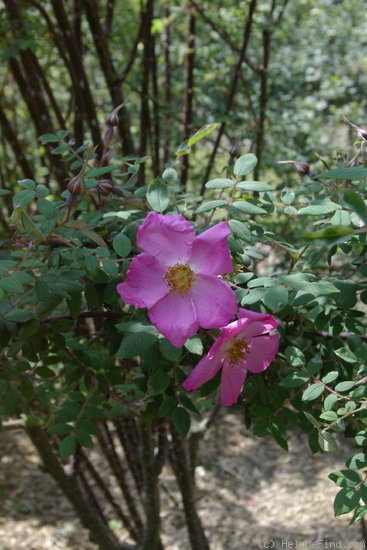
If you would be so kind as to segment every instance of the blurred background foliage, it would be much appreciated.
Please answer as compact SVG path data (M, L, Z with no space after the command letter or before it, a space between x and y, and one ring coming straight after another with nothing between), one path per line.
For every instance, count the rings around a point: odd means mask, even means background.
M279 169L275 162L282 159L317 161L316 152L322 145L324 156L350 144L348 127L340 123L341 114L363 126L366 97L366 14L359 1L303 0L248 0L234 3L228 0L188 1L127 0L123 2L107 0L39 1L6 0L0 4L0 129L0 189L4 198L2 226L5 231L10 209L5 197L20 178L34 178L39 182L63 189L72 175L60 157L38 140L41 134L68 129L77 148L88 137L100 155L102 146L101 125L107 113L123 103L119 116L119 138L122 155L151 156L139 176L144 184L144 169L158 176L166 164L174 161L174 148L205 123L220 122L220 129L189 156L181 157L181 183L203 187L209 176L220 174L229 156L253 152L259 160L257 171L282 185L298 178L291 166Z

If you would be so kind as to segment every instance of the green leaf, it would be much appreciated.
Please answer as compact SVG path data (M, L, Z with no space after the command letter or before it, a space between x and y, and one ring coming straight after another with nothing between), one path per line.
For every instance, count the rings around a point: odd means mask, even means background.
M287 288L281 285L275 285L266 289L263 298L263 302L267 308L268 308L273 312L277 312L284 308L288 303L289 298L289 294Z
M181 143L177 149L175 153L178 157L185 154L189 154L192 146L193 145L208 135L212 132L218 127L218 123L214 123L212 124L208 124L204 126L188 139Z
M294 346L288 346L285 350L285 356L290 365L294 367L303 367L306 363L306 359L302 351L298 348Z
M324 215L335 211L341 208L340 205L335 203L331 201L327 201L317 200L313 204L300 209L298 212L299 215L316 215L314 216Z
M267 184L261 182L255 181L240 181L236 186L236 188L243 190L250 191L263 192L272 191L272 187Z
M177 172L174 168L170 167L164 170L162 174L162 179L166 182L173 185L177 184L179 180Z
M49 379L54 378L56 373L47 367L43 366L35 369L35 373L42 378Z
M25 189L35 190L36 184L34 180L30 179L21 179L23 180L18 180L18 182L19 186Z
M315 383L306 388L307 389L303 392L302 399L304 401L312 401L316 399L322 394L324 390L324 386L320 383Z
M337 356L343 360L348 363L358 363L358 360L355 354L347 348L343 347L336 350L334 350L334 352Z
M329 432L324 430L325 431L320 431L318 435L318 442L321 449L326 452L333 452L337 450L338 448L338 444L334 436Z
M35 319L31 319L23 324L20 328L18 335L21 340L28 340L34 336L39 331L41 326L39 320Z
M182 356L182 349L172 345L166 338L161 338L159 341L159 347L160 351L164 357L170 361L174 362L178 362Z
M14 209L16 209L29 204L34 200L36 196L36 192L32 189L25 189L15 194L13 198L13 205Z
M303 239L313 241L317 241L321 244L330 244L335 242L344 241L346 240L345 237L354 233L353 229L348 227L343 226L333 225L322 230L322 231L304 234L302 236Z
M343 197L345 202L350 208L352 210L367 224L367 207L364 201L361 196L354 192L350 190L346 190Z
M157 372L150 376L147 383L148 387L148 390L151 395L157 395L163 393L169 386L171 382L171 379L169 375L163 372Z
M190 337L185 343L184 346L190 353L201 356L203 353L203 345L201 339L197 336L192 336L194 337Z
M84 430L79 428L79 426L78 426L75 431L76 438L78 443L82 446L88 448L92 448L93 446L93 442L90 433Z
M42 198L40 198L37 203L37 206L39 211L46 219L51 220L55 218L56 208L56 204L53 202L49 200Z
M337 420L338 419L338 415L333 411L325 411L320 415L320 419L332 422Z
M348 391L354 387L356 383L355 381L345 381L338 383L335 387L335 391L339 392L343 392Z
M247 225L243 222L239 220L231 219L228 223L232 232L232 233L235 237L244 241L248 243L252 243L252 235L250 230Z
M74 453L76 449L76 443L77 443L75 435L71 434L64 438L60 444L59 448L59 452L62 459L66 459Z
M149 185L147 191L146 196L148 203L152 209L160 213L164 212L168 207L170 203L170 191L167 186L163 181L159 180L155 180L152 184Z
M350 167L346 168L337 168L326 171L320 174L318 174L318 178L337 179L342 179L351 181L354 180L362 180L367 178L367 168L359 167Z
M197 208L195 213L197 214L201 214L208 211L212 210L216 208L225 207L227 206L227 201L223 200L212 200L214 201L209 201L204 203Z
M339 516L350 512L359 504L360 496L360 492L352 488L345 487L340 490L337 494L334 501L334 510L335 516Z
M51 425L48 429L48 432L55 435L66 435L70 434L73 430L72 426L68 424L53 424L55 425Z
M338 397L334 394L329 394L325 399L323 403L323 406L325 410L330 410L334 408L338 401Z
M352 281L348 280L335 280L333 283L335 287L339 289L340 293L335 295L334 299L337 306L344 309L351 308L355 306L357 301L357 293L358 287L356 283Z
M56 143L60 141L60 139L57 135L49 133L46 133L38 137L38 139L43 143Z
M180 397L180 401L181 403L184 407L186 409L197 414L200 414L198 409L191 399L185 394L181 394Z
M306 372L298 371L296 371L289 374L284 378L280 381L280 386L289 388L296 387L303 385L309 381L310 377Z
M232 207L237 209L244 213L253 215L262 214L267 214L267 211L260 207L246 201L237 201L233 202Z
M210 123L212 124L207 124L201 127L194 135L190 137L187 141L188 146L190 147L210 134L215 130L218 128L219 124L217 123Z
M337 371L331 371L328 373L323 377L322 378L322 382L325 384L329 384L337 379L339 375L339 372Z
M204 186L208 189L222 189L229 188L233 186L233 182L231 179L225 178L216 178L209 181Z
M308 421L318 430L320 429L321 425L319 421L312 415L310 413L304 412L304 414Z
M139 332L126 335L123 339L119 348L117 352L117 357L120 359L131 357L138 356L144 351L145 351L157 342L158 336L157 334L153 334L149 332Z
M41 241L45 241L46 239L42 232L38 227L33 221L24 209L21 209L18 214L19 225L21 225L23 229L29 236L33 238Z
M32 320L35 316L35 312L30 310L18 308L14 308L4 315L5 319L9 321L23 323L21 322L26 322Z
M251 154L247 154L239 157L236 161L234 165L233 171L236 176L243 176L247 175L253 171L257 165L258 161L255 155Z
M189 413L182 407L178 406L173 412L171 418L174 426L181 436L185 437L189 431L191 422Z
M82 406L81 404L74 401L68 401L61 406L55 413L55 418L61 422L66 423L75 421L79 415L81 410Z
M355 470L361 469L366 467L367 465L367 454L362 452L359 452L354 455L349 459L347 460L346 465L349 468Z
M95 178L112 172L118 168L118 166L116 165L107 165L109 166L105 166L92 169L88 174L88 179L91 178Z
M348 469L338 470L333 472L329 474L328 478L341 487L353 487L358 484L362 481L361 475L357 471Z
M18 279L13 276L11 278L1 279L0 280L0 288L7 292L16 294L20 294L24 292L24 287Z
M101 236L96 232L92 230L88 229L83 229L82 231L82 235L84 235L90 240L99 246L104 248L108 248L105 242Z
M178 403L177 397L173 396L166 396L161 403L158 410L158 413L160 417L164 417L172 414L172 413L176 407L177 407Z
M114 237L112 243L113 248L114 250L119 256L124 258L128 256L131 250L132 246L132 244L129 238L123 233L120 233Z

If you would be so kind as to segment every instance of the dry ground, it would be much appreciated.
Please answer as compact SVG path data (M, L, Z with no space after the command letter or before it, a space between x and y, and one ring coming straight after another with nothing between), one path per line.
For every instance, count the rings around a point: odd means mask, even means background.
M219 417L208 438L202 445L198 475L199 510L211 545L211 550L255 550L261 548L335 548L356 549L367 548L362 538L360 526L349 526L349 517L333 518L332 502L338 488L326 477L331 470L342 468L350 450L344 449L332 455L311 455L303 434L292 434L289 454L282 450L270 439L255 439L247 433L237 415L225 413ZM41 471L38 459L22 431L0 433L0 550L97 550L89 541L87 534L80 526L72 510L50 477ZM165 492L162 514L164 529L163 540L167 550L187 550L189 546L172 475L167 469L164 473Z

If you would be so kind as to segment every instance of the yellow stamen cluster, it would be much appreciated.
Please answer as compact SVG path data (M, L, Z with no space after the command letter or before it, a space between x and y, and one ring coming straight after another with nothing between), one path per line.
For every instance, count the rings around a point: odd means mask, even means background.
M190 289L193 283L195 278L194 274L189 265L185 264L177 263L166 271L163 277L167 284L170 288L171 292L175 292L181 294L186 294Z
M238 365L245 357L249 352L250 348L250 344L244 340L237 340L232 343L230 348L227 351L227 355L229 359L230 365L234 366Z

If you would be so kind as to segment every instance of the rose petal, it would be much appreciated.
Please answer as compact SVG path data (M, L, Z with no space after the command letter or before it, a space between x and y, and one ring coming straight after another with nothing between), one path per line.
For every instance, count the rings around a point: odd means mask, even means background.
M229 285L217 277L210 275L205 275L201 274L196 276L190 292L196 311L199 326L206 329L221 327L230 321L234 316L237 310L236 295Z
M163 215L156 212L150 212L143 223L139 226L137 234L137 243L140 248L146 252L154 256L159 256L159 261L166 266L171 266L177 263L186 263L190 257L191 247L195 237L195 230L191 224L181 215Z
M202 273L214 275L219 275L233 271L233 266L227 241L227 237L231 232L227 222L221 222L205 231L195 238L192 247L191 257L189 263L195 273Z
M238 365L234 366L228 363L229 362L224 362L221 379L221 383L220 402L222 405L229 406L233 405L237 400L247 375L247 369L242 365Z
M250 339L251 346L250 351L243 364L247 370L256 373L264 371L274 359L277 353L279 346L279 334L272 335L266 335L253 338Z
M142 253L135 257L130 266L125 281L117 285L116 289L125 303L133 305L138 308L146 307L150 309L156 302L160 300L169 292L169 288L163 277L165 270L153 256Z
M270 332L278 327L279 323L272 315L268 314L263 314L240 308L238 316L242 327L244 329L244 333L247 337L256 336Z
M202 385L209 380L215 376L221 367L221 357L217 355L211 359L206 356L199 362L191 372L188 377L182 385L188 391L195 391Z
M197 319L195 309L189 295L183 295L176 293L169 293L152 307L148 312L149 317L151 321L160 332L176 347L181 347L189 337L195 334L198 329Z

